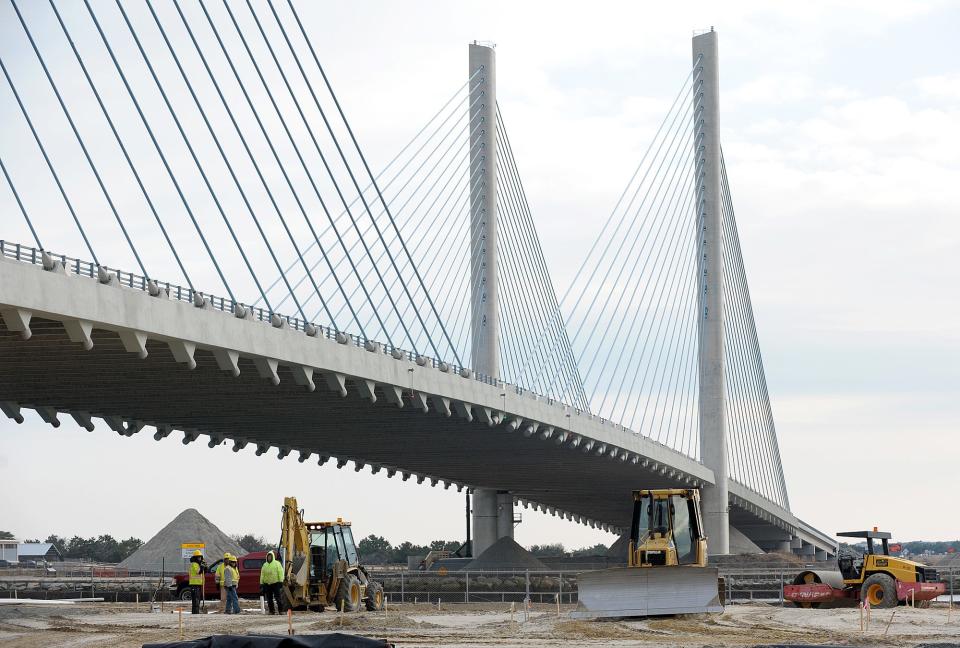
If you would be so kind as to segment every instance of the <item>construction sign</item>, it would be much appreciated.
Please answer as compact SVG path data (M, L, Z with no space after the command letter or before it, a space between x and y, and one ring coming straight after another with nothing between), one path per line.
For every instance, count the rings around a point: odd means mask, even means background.
M181 554L183 559L188 559L193 556L193 552L199 550L201 554L205 557L205 543L181 543Z

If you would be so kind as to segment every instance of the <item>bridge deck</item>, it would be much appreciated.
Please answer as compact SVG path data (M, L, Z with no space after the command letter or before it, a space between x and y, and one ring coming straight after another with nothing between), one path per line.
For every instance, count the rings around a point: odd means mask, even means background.
M457 485L509 490L519 499L613 530L627 527L631 504L625 494L634 488L710 483L713 475L698 462L635 433L509 386L441 370L434 361L422 366L405 354L400 357L300 331L237 318L222 312L63 272L47 271L38 265L0 259L0 308L4 315L0 333L0 401L53 411L72 412L140 424L185 431L185 440L208 434L210 443L233 441L293 453L314 453ZM804 531L795 517L745 488L731 486L732 523L758 542ZM133 352L142 341L146 358ZM810 544L832 550L812 537ZM29 340L17 329L28 326Z

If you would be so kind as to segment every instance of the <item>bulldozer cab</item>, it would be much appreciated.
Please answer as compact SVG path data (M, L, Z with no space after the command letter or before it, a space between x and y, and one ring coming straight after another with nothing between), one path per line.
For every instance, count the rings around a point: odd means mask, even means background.
M684 565L704 566L707 560L706 545L700 513L698 491L691 489L634 490L634 506L631 529L628 566L633 567Z

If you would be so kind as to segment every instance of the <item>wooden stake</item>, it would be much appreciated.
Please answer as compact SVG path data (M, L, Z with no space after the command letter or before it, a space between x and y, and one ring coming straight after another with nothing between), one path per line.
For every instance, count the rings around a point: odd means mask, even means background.
M182 641L184 637L182 619L182 606L178 610L178 623L179 639Z
M511 618L510 617L511 625L514 621L515 605L515 602L511 602L510 610Z
M557 611L557 617L560 618L561 614L561 612L560 595L558 594L556 595Z
M860 632L864 632L864 613L863 604L861 601L858 605L859 610Z
M886 637L895 615L897 611L896 607L894 609L884 631L883 636Z

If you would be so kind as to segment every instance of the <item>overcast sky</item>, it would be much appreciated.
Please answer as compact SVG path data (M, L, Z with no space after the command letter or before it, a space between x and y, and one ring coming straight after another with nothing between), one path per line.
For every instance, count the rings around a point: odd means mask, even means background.
M560 293L610 210L690 67L691 31L715 26L721 40L721 132L792 508L797 515L827 533L879 526L901 539L951 539L960 536L955 516L944 514L942 494L957 487L952 470L960 454L960 298L960 231L960 81L952 49L960 10L948 2L781 3L557 3L358 2L303 6L302 15L373 168L381 168L466 78L468 41L479 39L497 43L498 95L549 264ZM185 507L195 507L229 533L251 531L274 539L283 495L296 495L312 517L349 516L360 536L373 531L393 541L463 537L463 495L395 479L285 460L179 443L179 434L157 443L149 433L121 439L103 424L90 434L68 420L53 430L30 412L23 426L0 420L0 527L23 537L70 534L150 537ZM570 547L612 541L608 535L527 511L515 537L524 545L558 540ZM0 187L2 239L30 242L5 186ZM4 5L0 54L15 69L26 52ZM24 137L22 124L5 118L3 140ZM55 28L34 6L39 25ZM233 476L233 486L223 486L224 471ZM3 88L4 111L10 111L8 90ZM84 257L80 247L61 251Z

